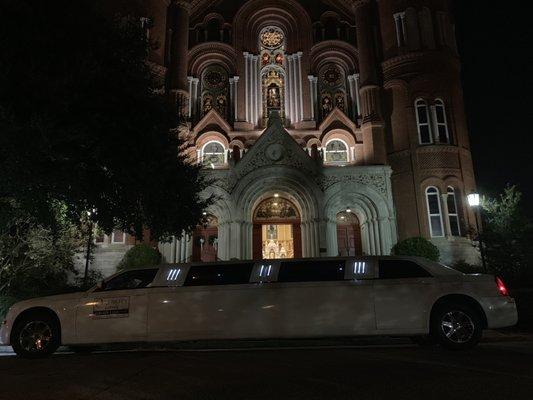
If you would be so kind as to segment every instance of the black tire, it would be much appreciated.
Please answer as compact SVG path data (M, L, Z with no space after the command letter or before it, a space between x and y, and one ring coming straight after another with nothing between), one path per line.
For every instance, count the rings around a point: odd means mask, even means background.
M23 358L34 359L47 357L54 353L60 345L60 328L56 319L47 312L39 311L35 311L25 315L17 321L11 333L10 340L12 347L16 354ZM30 335L32 331L35 335Z
M431 327L431 334L436 341L443 347L452 350L463 350L470 349L476 346L481 338L483 327L482 318L477 310L467 304L457 303L446 303L438 307L434 312L432 316Z

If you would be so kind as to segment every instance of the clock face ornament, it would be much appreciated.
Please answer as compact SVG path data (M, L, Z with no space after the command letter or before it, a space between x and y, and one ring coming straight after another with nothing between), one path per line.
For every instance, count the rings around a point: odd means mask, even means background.
M207 87L215 89L224 87L226 78L225 74L222 70L214 69L209 71L205 74L204 81Z
M272 161L280 161L284 156L285 151L284 150L283 146L280 144L273 144L266 148L266 157Z
M328 84L330 86L335 86L340 84L341 82L341 73L337 67L333 66L331 66L324 72L323 77L324 82Z

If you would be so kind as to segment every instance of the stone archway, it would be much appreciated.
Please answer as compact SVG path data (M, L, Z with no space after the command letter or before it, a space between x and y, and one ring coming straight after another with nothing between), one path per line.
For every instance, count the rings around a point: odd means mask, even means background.
M253 220L253 259L302 258L301 224L301 218L297 207L289 200L276 194L273 196L265 199L255 208Z
M358 219L360 228L362 253L369 255L388 255L397 240L394 210L392 199L389 193L366 184L351 181L349 186L338 182L327 189L326 194L325 208L327 220L328 255L335 256L339 254L338 244L337 215L343 210L350 210Z
M248 258L254 257L254 215L259 204L266 199L271 198L277 193L281 197L290 201L297 208L300 219L299 228L295 227L293 233L296 244L301 246L301 257L319 257L320 242L321 238L319 226L320 222L321 199L322 193L313 181L309 177L294 169L283 166L271 166L256 171L252 174L247 175L240 180L232 195L236 200L235 208L242 212L243 226L244 231L242 244Z

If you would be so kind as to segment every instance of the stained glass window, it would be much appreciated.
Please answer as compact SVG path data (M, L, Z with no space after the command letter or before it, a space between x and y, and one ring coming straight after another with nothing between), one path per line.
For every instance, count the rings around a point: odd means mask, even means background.
M264 29L260 35L260 40L262 46L268 49L276 49L282 46L284 42L284 35L282 31L278 28L274 27L269 27Z
M348 154L348 147L343 141L339 140L332 140L327 143L325 151L325 163L346 163L349 161Z

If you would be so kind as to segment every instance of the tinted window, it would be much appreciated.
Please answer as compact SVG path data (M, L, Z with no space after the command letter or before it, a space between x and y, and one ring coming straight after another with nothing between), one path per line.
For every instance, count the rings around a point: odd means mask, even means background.
M295 282L318 281L337 281L344 280L345 272L345 260L325 261L315 260L317 261L307 261L285 262L281 263L278 279L279 282Z
M431 277L431 275L423 268L417 264L411 261L405 260L379 260L379 279L393 279L408 278Z
M136 270L125 272L106 282L103 290L106 291L116 290L133 289L145 288L153 281L157 273L158 269L149 269L145 270Z
M219 265L197 266L192 266L185 281L184 286L224 285L239 284L249 283L252 270L254 264L233 264L229 265Z

